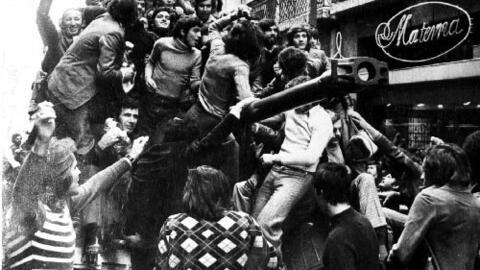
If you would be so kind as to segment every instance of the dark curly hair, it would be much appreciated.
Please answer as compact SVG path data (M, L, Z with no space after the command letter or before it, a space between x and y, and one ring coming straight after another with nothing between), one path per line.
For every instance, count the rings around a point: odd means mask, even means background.
M223 212L231 208L231 198L233 188L229 179L224 173L210 166L203 165L188 171L188 179L184 188L182 202L184 210L187 214L197 218L213 221L217 220L221 217Z
M124 25L128 25L134 23L137 17L137 5L136 0L113 0L108 4L107 9L108 13L117 21Z
M172 8L168 7L160 7L155 9L151 15L147 18L148 24L148 29L156 33L155 18L158 14L159 13L163 11L169 13L170 17L170 23L169 28L166 34L170 35L174 26L178 19L178 15L177 14Z
M287 47L279 53L278 58L278 62L280 67L282 71L285 76L290 79L300 75L304 73L307 63L307 57L304 51L300 49L292 47Z
M234 23L228 34L225 38L225 49L226 53L232 54L247 62L252 62L260 56L262 48L262 39L260 38L262 34L260 29L249 21L241 17L238 21Z
M219 12L222 10L223 5L223 1L221 0L212 0L211 3L212 10ZM196 0L195 3L195 9L197 8L199 4L207 0Z
M201 22L199 18L195 16L186 15L182 15L175 25L173 31L173 37L177 38L181 38L182 37L181 33L182 31L186 34L190 29L194 27L198 27L201 28L203 24Z

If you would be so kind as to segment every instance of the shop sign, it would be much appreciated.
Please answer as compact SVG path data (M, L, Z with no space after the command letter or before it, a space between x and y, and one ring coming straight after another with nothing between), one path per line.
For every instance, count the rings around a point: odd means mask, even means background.
M427 119L423 118L409 118L408 129L408 148L421 148L428 144L430 140L430 133L431 125Z
M469 13L458 6L449 3L441 2L424 2L404 9L396 14L386 22L379 24L376 30L375 35L377 45L388 56L399 61L413 63L425 62L442 56L456 48L466 40L471 30L471 21ZM444 12L446 11L453 16L447 19L434 22L425 20L422 11L440 9ZM412 25L414 21L416 25Z

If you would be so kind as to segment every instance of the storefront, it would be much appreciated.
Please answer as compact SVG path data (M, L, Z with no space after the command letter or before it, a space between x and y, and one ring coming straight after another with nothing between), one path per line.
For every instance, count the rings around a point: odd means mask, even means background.
M423 1L337 1L333 3L326 1L318 7L317 27L322 34L322 49L335 55L338 45L336 35L339 31L342 36L341 54L346 57L361 56L371 56L388 63L390 69L389 76L390 86L364 92L358 95L358 107L371 122L392 138L397 134L396 139L407 149L423 149L430 142L430 136L437 136L449 142L462 143L467 134L480 128L480 30L478 26L480 19L480 2L475 0L456 1L431 2Z

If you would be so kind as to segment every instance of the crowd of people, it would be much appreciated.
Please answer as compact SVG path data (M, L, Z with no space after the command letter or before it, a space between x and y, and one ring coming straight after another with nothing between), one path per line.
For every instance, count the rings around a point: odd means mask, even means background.
M159 0L147 9L143 0L86 0L86 7L68 9L62 15L58 30L48 15L53 0L40 0L37 15L38 29L45 47L45 55L34 84L28 113L35 127L24 141L19 133L12 136L12 145L5 155L4 183L3 266L7 269L73 269L75 254L82 254L77 262L94 268L99 264L99 256L120 249L127 250L133 269L479 269L480 202L476 185L479 180L480 130L467 137L462 147L434 138L422 158L415 157L377 129L355 110L352 96L328 96L264 119L249 119L246 112L259 100L281 95L284 90L301 85L312 79L330 80L330 60L320 46L316 30L308 26L290 27L283 41L275 20L251 18L249 8L243 5L228 13L222 13L222 0ZM291 256L292 234L298 242L307 237L316 244L293 251L294 256L305 256L301 264Z

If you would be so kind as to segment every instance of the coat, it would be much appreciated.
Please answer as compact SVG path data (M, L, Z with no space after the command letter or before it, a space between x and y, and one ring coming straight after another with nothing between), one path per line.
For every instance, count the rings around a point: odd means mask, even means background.
M111 85L120 87L122 80L122 74L120 70L123 58L124 44L124 30L120 23L114 20L107 12L95 20L81 33L78 39L72 44L53 71L48 83L49 94L53 95L64 105L71 110L75 110L87 102L104 89L108 89Z

